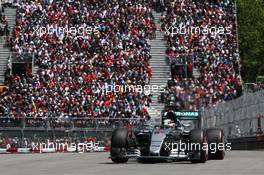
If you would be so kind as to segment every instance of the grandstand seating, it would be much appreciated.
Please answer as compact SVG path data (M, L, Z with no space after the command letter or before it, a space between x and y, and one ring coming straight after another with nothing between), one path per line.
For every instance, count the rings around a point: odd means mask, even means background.
M125 118L135 117L148 118L148 114L146 109L149 101L149 97L143 93L133 92L114 92L106 93L104 89L100 88L107 84L127 85L140 85L144 86L148 78L147 70L148 70L150 55L149 53L150 47L147 40L153 36L155 29L151 12L151 2L145 0L131 1L133 2L121 1L85 1L80 0L72 1L55 1L51 2L45 1L29 1L23 0L18 4L16 24L11 40L12 46L12 51L21 54L26 53L35 54L35 64L40 68L35 76L29 74L22 76L14 75L8 79L7 83L9 87L8 91L1 96L0 103L0 110L7 116L18 118L30 117L37 118L56 118L60 121L71 118L95 118L100 117ZM64 32L58 34L58 31L42 34L36 32L36 28L55 26L56 25L64 29L74 27L78 28L83 27L91 27L96 30L90 34L84 32L82 36L78 36Z
M151 62L158 65L152 65L155 72L150 73L150 64L151 54L148 40L155 38L156 27L152 13L153 3L147 0L125 1L105 1L99 2L92 0L85 1L79 0L68 2L54 1L50 2L42 1L37 2L22 0L18 5L16 23L10 41L12 52L20 54L27 53L34 55L35 65L39 68L32 76L31 71L22 76L14 75L8 78L6 82L9 88L0 98L0 112L7 116L14 118L40 118L44 120L51 117L54 125L66 124L68 119L89 118L136 118L149 119L148 108L150 104L150 97L144 93L120 91L107 93L104 88L114 84L121 85L146 85L149 81L150 76L160 76L156 71L159 67L168 68L163 61L155 57ZM169 80L167 89L162 98L167 106L171 106L179 110L199 110L203 107L215 105L220 102L234 99L241 94L240 62L237 48L236 29L233 0L225 1L175 0L158 10L165 10L165 14L161 16L162 27L168 45L167 54L168 63L172 63L184 55L188 55L191 59L187 64L188 71L187 76L174 76ZM169 35L166 29L182 24L191 27L219 27L230 28L230 33L217 35L207 34L183 34ZM96 29L90 33L85 32L72 34L57 29L47 33L51 27L57 27L65 29L90 27ZM164 48L164 43L156 41L157 47L152 50L155 56L163 54L154 52L161 52ZM167 80L160 80L156 79L156 83L162 83ZM162 78L168 76L161 70ZM39 32L44 28L48 30L43 33Z
M166 12L162 18L163 23L162 28L166 33L167 43L168 43L167 56L170 62L178 61L186 56L190 56L192 61L187 64L191 69L196 67L199 71L199 78L193 78L179 75L175 75L170 82L166 92L163 96L166 104L178 110L199 110L203 107L206 107L218 104L219 102L231 100L241 95L242 87L240 73L240 61L237 46L236 29L236 25L234 9L234 1L215 1L207 0L203 1L191 0L176 0L171 3L167 3ZM191 27L198 27L197 31L193 31ZM205 30L206 27L208 32L199 32L199 30ZM224 28L225 32L220 33Z

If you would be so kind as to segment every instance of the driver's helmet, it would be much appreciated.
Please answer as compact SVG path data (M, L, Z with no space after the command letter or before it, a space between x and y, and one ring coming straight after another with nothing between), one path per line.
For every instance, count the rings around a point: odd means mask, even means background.
M175 122L173 120L169 119L165 119L164 122L164 126L170 128L176 127L175 126Z

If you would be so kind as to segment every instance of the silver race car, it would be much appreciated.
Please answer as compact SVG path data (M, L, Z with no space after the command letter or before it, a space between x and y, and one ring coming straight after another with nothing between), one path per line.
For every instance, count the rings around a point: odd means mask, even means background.
M170 161L187 160L193 163L204 163L209 159L224 159L225 153L225 140L223 130L214 128L212 129L201 129L201 121L199 116L199 112L194 111L190 112L183 112L171 111L169 112L165 112L162 118L162 124L151 129L135 130L127 128L119 128L113 131L112 136L110 158L115 163L125 163L132 158L136 159L140 162L151 162L172 160Z

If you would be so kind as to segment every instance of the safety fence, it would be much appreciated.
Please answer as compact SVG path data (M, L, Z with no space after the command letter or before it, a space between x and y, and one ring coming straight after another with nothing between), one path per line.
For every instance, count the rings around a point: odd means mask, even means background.
M1 117L0 120L0 153L4 154L13 153L71 153L100 152L109 151L110 140L112 131L118 127L132 127L138 129L145 128L148 126L152 125L150 121L138 118L74 118L70 119L50 118L23 118ZM87 141L87 139L92 137L96 138L96 141Z
M132 127L135 129L144 129L153 125L155 125L155 121L151 120L147 121L145 119L137 118L74 118L70 119L54 118L29 118L31 117L23 118L0 117L0 138L10 137L12 138L16 137L20 139L27 138L40 138L45 139L68 138L82 138L88 136L94 136L103 138L110 135L112 131L116 128L123 127Z
M129 125L134 125L138 127L142 127L148 122L144 119L136 118L71 118L73 119L65 118L39 118L29 117L23 118L5 117L1 117L0 120L0 129L8 128L29 129L36 129L40 130L42 129L46 130L57 129L68 130L66 129L77 130L81 129L98 130L102 129L104 130L109 129L113 129L117 127Z
M227 137L230 138L247 137L254 136L259 133L263 132L264 120L264 89L255 93L246 93L239 98L228 102L222 103L213 107L206 109L202 111L202 115L204 123L204 127L208 128L211 127L216 127L223 128Z

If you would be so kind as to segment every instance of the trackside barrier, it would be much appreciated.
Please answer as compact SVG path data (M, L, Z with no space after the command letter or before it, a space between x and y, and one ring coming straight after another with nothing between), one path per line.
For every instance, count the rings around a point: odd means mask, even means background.
M31 153L40 153L40 149L37 147L33 147L35 148L31 148Z
M232 147L232 150L258 150L262 149L263 151L264 147L264 135L261 136L251 137L236 138L230 139L227 140L231 143Z
M244 93L244 95L234 100L228 102L222 103L212 107L202 110L201 113L204 123L203 123L205 128L209 128L214 127L222 128L225 132L226 137L231 138L249 137L253 137L262 130L264 130L263 125L264 127L264 117L260 118L258 116L264 116L264 94L264 90L254 93Z
M7 153L7 149L1 148L0 149L0 154L6 154Z
M22 154L31 153L35 154L42 153L80 153L97 152L108 152L111 150L104 148L103 148L99 151L100 150L96 151L90 151L78 150L78 151L71 149L72 148L65 150L67 151L58 150L50 148L46 148L40 151L39 149L35 149L27 148L28 149L22 148L13 148L11 149L0 149L0 154L5 154L9 153L14 154Z
M55 153L56 151L56 149L54 148L45 148L41 150L41 153Z
M72 148L67 148L67 151L65 151L71 153L76 152L76 149Z
M58 148L60 149L50 148L44 148L40 149L39 147L29 148L14 148L14 147L6 149L7 148L0 148L0 154L17 154L38 153L80 153L97 152L109 152L110 150L110 146L106 146L104 147L98 147L91 149L93 148L85 148L79 147L81 148L77 150L71 147L65 148L66 149Z
M7 153L18 153L18 148L16 148L12 147L14 148L9 148L7 149Z
M17 151L17 153L30 153L31 152L31 148L18 148Z
M104 152L110 152L110 146L108 145L106 145L104 149Z

